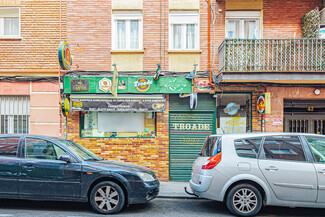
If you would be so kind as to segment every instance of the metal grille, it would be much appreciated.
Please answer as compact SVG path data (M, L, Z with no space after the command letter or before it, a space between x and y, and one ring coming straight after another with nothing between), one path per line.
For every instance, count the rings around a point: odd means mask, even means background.
M325 134L325 120L314 120L314 126L315 130L314 128L314 133L319 134Z
M0 96L0 134L22 134L20 133L28 134L30 130L29 131L30 125L30 103L29 96Z
M294 119L296 120L290 120L289 123L289 132L297 132L308 133L308 120Z
M276 71L283 72L293 72L302 71L306 72L315 71L325 71L325 40L321 39L226 39L219 48L220 67L219 71L229 72L246 71L268 71L272 72Z

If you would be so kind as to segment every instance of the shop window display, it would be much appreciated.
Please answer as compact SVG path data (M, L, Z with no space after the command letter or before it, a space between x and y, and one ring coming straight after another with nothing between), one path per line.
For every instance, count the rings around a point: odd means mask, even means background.
M225 93L221 94L217 94L217 134L230 133L240 133L251 132L251 94L231 93Z
M81 113L80 123L81 127L81 137L105 137L109 138L122 137L156 137L156 123L155 112L145 112L147 113L139 112L135 113L127 112L87 112L85 113Z

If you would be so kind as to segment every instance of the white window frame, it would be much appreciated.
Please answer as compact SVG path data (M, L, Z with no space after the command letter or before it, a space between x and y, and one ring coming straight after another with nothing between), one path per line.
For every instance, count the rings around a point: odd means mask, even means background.
M21 34L21 20L20 7L0 7L0 40L2 38L20 38ZM12 9L18 9L18 19L19 24L18 28L18 35L4 35L4 18L13 17L11 18L17 17L15 14L7 15L3 15L1 12L3 10L9 10Z
M142 12L132 11L113 11L112 16L112 49L115 50L143 50L143 17ZM136 49L131 49L130 46L130 20L139 20L139 47ZM117 47L117 41L118 43L117 36L117 20L126 20L126 47L125 49L121 49Z
M225 35L227 39L228 37L228 21L230 20L239 21L239 38L244 39L245 39L245 21L255 21L256 23L256 39L260 39L262 38L262 34L261 17L261 11L226 11L226 16Z
M200 48L200 15L198 11L171 11L169 14L169 50L199 50ZM186 46L186 24L195 24L195 35L196 39L195 44L195 48L193 49L187 49ZM180 49L177 49L173 48L173 29L172 25L175 24L184 24L182 27L182 39L181 41L183 42Z

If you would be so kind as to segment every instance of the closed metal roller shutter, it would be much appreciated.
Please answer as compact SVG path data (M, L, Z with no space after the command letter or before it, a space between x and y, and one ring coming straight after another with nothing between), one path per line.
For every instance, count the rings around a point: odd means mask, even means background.
M199 96L198 106L201 110L198 109L190 111L187 110L188 103L182 105L178 97L174 96L170 97L171 101L171 108L170 117L169 127L170 129L170 181L188 181L191 177L192 166L200 151L207 136L215 133L215 102L212 96L203 94Z

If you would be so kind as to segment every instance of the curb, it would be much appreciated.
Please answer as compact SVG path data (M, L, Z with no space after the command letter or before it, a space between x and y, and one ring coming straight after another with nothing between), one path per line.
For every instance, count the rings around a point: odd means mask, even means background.
M206 200L205 198L193 197L182 196L170 195L171 196L163 195L159 195L155 198L170 199L183 199L198 200Z

